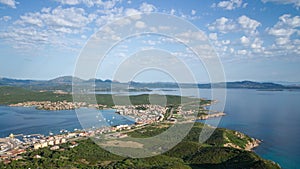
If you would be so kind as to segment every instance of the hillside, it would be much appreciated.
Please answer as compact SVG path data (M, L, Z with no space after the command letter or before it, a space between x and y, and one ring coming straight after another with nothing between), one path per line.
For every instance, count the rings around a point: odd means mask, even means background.
M163 168L196 169L241 169L276 169L280 168L278 165L272 162L261 158L251 151L247 151L243 149L238 149L230 147L225 147L223 143L227 142L225 135L230 133L234 133L234 131L225 129L216 129L212 137L203 144L200 144L196 138L198 138L204 124L196 123L192 130L183 141L170 150L163 154L151 157L141 159L124 157L112 154L97 145L90 139L78 141L79 145L75 148L71 148L69 143L62 145L59 150L49 150L49 148L45 148L28 152L23 155L23 159L16 161L14 161L8 165L0 164L0 168L72 168L99 168L110 169L114 168L123 169L131 168L136 169L142 168L145 169ZM151 136L157 132L146 133L152 131L154 126L149 126L150 128L145 128L143 134ZM237 135L232 139L240 139ZM41 158L35 158L38 154ZM250 137L245 136L245 140ZM142 136L134 135L140 137Z
M48 91L38 91L26 89L18 87L14 87L0 86L0 104L4 105L13 104L29 101L62 101L67 100L65 101L72 102L73 98L71 94L63 94L55 93ZM179 96L167 95L167 104L171 104L176 105L180 104L182 102L200 101L199 99L184 97ZM96 97L98 104L106 105L109 106L113 106L114 102L113 98L111 94L97 94ZM142 95L137 95L131 96L129 97L132 104L136 105L141 104L148 104L150 103L149 96L148 94L144 94ZM114 98L118 98L118 104L126 104L127 96L116 96L115 94ZM204 104L208 102L204 100L200 100ZM88 101L90 100L86 100L84 101ZM160 97L159 95L156 96Z

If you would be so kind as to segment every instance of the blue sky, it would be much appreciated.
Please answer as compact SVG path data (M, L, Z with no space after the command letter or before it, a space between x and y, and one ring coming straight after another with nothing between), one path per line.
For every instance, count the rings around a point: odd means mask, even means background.
M141 13L156 12L174 15L182 18L195 25L206 34L221 59L224 68L227 81L245 80L264 81L283 81L300 82L300 62L300 0L256 0L248 1L244 0L202 1L187 0L167 1L156 0L146 1L134 0L130 1L122 0L105 1L97 0L51 0L47 1L19 0L0 0L0 77L24 79L49 79L66 75L73 75L76 62L81 50L91 36L104 25L124 16ZM112 78L113 66L108 63L115 63L118 57L114 57L118 49L108 60L107 64L98 73L96 78L107 79ZM167 42L161 43L157 37L147 37L134 42L133 45L149 45L153 47L162 46L169 48ZM142 81L168 81L163 73L152 72L147 72L144 76L140 76L135 80ZM205 75L200 75L206 71L199 67L198 82L207 82ZM190 59L183 53L176 51L178 56L184 59ZM124 51L117 55L127 55Z

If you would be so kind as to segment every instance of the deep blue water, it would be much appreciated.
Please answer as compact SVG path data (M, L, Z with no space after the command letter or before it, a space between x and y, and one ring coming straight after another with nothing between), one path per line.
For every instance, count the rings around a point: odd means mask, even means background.
M219 119L208 120L207 123L214 124L218 124L218 127L222 127L237 130L245 133L252 137L264 140L263 143L254 151L264 158L272 160L278 163L284 168L288 169L299 168L300 164L300 91L261 91L241 89L228 89L225 109L227 115ZM39 133L47 135L49 131L57 133L62 129L72 130L75 128L81 129L81 124L85 128L93 126L97 127L103 125L103 119L110 120L108 123L112 125L123 124L131 124L131 121L114 113L114 110L106 110L101 112L85 109L81 109L78 113L80 123L74 110L54 111L47 111L37 110L33 108L13 107L0 106L0 137L8 136L11 133L22 133L26 134ZM200 89L200 97L211 98L210 90ZM161 91L150 93L167 94L172 94L177 95L180 91ZM184 89L184 95L191 96L195 96L195 90ZM146 92L135 92L129 94L140 94Z
M280 164L282 168L291 169L300 168L300 111L300 91L263 91L249 90L229 89L227 92L227 97L225 107L225 112L227 115L219 119L208 120L207 123L215 124L219 120L218 127L222 127L240 131L245 133L253 137L264 140L263 142L259 147L255 149L255 152L264 158L272 160Z
M65 129L71 131L75 129L85 129L94 127L119 125L120 124L133 124L134 122L132 120L116 114L114 110L95 110L83 108L76 114L75 110L48 111L42 110L38 110L32 107L16 107L0 106L0 137L7 137L10 133L19 134L41 134L48 135L50 131L55 134L59 134L61 129ZM80 112L86 112L86 114L80 116Z

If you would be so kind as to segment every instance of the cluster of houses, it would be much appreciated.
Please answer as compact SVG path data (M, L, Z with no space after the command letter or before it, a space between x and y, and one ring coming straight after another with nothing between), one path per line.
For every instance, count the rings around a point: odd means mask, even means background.
M5 138L0 138L0 161L4 161L2 162L7 163L11 162L11 160L15 160L22 159L22 157L18 155L25 153L26 151L26 149L24 147L20 146L21 144L20 140L13 138L15 137L11 134L9 137Z
M77 109L81 107L97 108L101 108L106 107L105 105L95 104L89 104L85 102L69 102L65 100L63 101L58 101L54 102L48 101L31 101L20 103L14 104L10 104L10 106L16 106L29 107L33 106L37 108L37 109L46 110L70 110Z
M113 107L120 115L123 115L128 116L134 119L137 124L150 124L154 122L161 121L164 119L164 115L166 112L167 109L168 108L157 105L146 104L142 105L131 105L127 106L123 105L117 105Z

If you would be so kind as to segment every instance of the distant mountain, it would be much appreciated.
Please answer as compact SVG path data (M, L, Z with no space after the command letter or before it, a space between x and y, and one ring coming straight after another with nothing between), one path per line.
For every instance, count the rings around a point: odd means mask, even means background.
M287 88L286 86L279 84L272 83L268 82L262 82L264 83L249 81L239 81L237 82L227 82L226 85L227 88L239 88L256 89L283 89ZM214 86L215 87L224 87L225 84L223 83L219 83Z
M84 80L76 77L68 76L59 77L54 79L48 80L24 80L4 78L0 78L0 86L15 86L37 90L58 90L71 91L73 82L78 86L88 86L92 85L95 86L95 89L100 91L103 90L109 90L112 88L117 91L127 88L141 89L156 88L209 88L213 87L214 88L241 88L247 89L270 90L295 89L300 89L300 86L296 86L284 85L275 83L267 82L240 81L234 82L227 82L217 83L209 84L211 83L203 84L181 83L180 84L167 82L144 83L131 81L127 83L121 83L116 81L108 80L94 79Z
M29 85L33 84L42 83L46 81L30 80L22 80L16 79L4 78L0 78L0 85L5 86L16 86Z
M69 84L71 85L73 81L76 83L80 83L84 82L84 80L76 77L70 76L64 76L60 77L47 81L48 83L63 84Z

